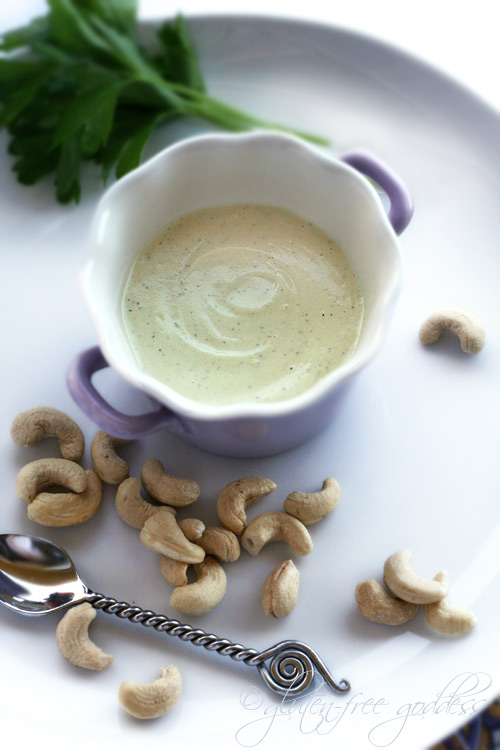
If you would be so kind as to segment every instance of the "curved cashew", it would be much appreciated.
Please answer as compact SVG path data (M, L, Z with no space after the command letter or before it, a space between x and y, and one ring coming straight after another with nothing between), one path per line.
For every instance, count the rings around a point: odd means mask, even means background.
M474 628L477 623L477 619L473 612L470 610L450 605L446 597L438 602L431 603L424 605L424 614L427 621L430 626L441 633L453 635L460 635L468 633ZM445 585L447 582L447 573L443 571L434 576L436 580Z
M175 588L170 599L170 605L175 609L186 614L196 616L206 614L212 610L223 598L226 588L226 575L221 565L213 558L206 556L202 563L194 565L198 580L194 583Z
M168 510L174 517L176 513L175 509L168 506L159 506L153 505L142 498L141 493L141 483L139 478L131 477L121 482L117 489L115 500L115 504L118 514L123 521L133 528L142 529L146 521L160 510Z
M22 447L30 447L35 445L46 437L55 437L58 441L62 457L72 461L79 461L84 454L85 442L83 432L73 419L61 411L52 407L36 407L18 414L11 425L11 436L15 443Z
M268 576L264 584L262 596L262 603L266 615L281 618L288 616L296 606L298 595L300 578L300 574L292 560L287 560L276 567Z
M424 604L441 600L447 593L447 586L436 579L432 580L422 578L413 571L410 566L411 554L408 550L403 549L392 554L386 561L384 567L384 582L391 593L407 602L419 604Z
M205 552L201 547L188 541L173 515L161 509L145 522L140 534L141 541L150 549L174 560L187 563L199 563L205 558Z
M256 517L246 528L241 540L242 545L252 556L257 556L264 545L272 541L283 541L289 544L293 552L300 555L307 555L312 551L313 545L308 531L301 521L285 513L279 512L268 512Z
M119 689L118 698L121 705L131 715L139 719L148 719L157 718L165 714L173 708L178 701L182 690L182 679L178 668L171 665L160 670L160 678L148 684L140 684L129 680L122 682Z
M200 493L200 486L194 481L180 478L169 474L164 471L163 464L157 459L149 459L143 464L141 474L142 481L145 488L152 497L157 501L177 507L183 507L196 501Z
M431 344L436 342L444 331L448 331L456 335L459 339L462 350L466 353L473 354L479 353L484 346L485 334L481 321L474 315L464 310L451 308L437 311L426 319L419 330L420 341L425 344Z
M266 496L276 489L276 484L271 480L259 477L246 477L232 482L225 487L220 494L217 501L217 512L220 520L224 526L238 535L242 534L246 526L247 519L245 509L252 505L262 497Z
M192 518L188 518L182 520L178 522L180 528L186 537L190 542L198 542L201 538L205 530L205 524L200 519Z
M355 598L360 612L364 617L373 622L394 626L406 623L416 615L420 605L404 601L389 594L381 583L375 580L367 580L361 582L356 586L355 593Z
M160 561L160 572L164 579L171 585L175 587L185 586L188 582L187 571L189 564L184 562L178 561L162 555Z
M162 575L168 583L174 586L182 586L187 584L187 569L189 564L178 560L174 560L162 555L160 563L160 570ZM182 520L178 523L179 527L189 542L199 542L205 529L205 525L201 520L192 518Z
M340 487L335 479L330 477L325 479L321 490L313 493L294 492L288 495L284 502L284 508L285 512L300 520L306 526L311 525L320 520L333 511L339 501L340 495Z
M131 441L114 437L103 430L99 430L92 440L90 452L94 469L101 480L109 484L119 484L129 476L130 469L128 463L116 453L116 447L129 443Z
M233 532L228 529L220 527L207 527L204 531L201 537L197 542L205 551L206 553L214 556L223 562L232 562L237 560L240 555L240 544L238 538Z
M38 494L28 506L27 513L29 519L45 526L60 527L74 525L87 521L98 511L102 497L102 484L99 478L92 470L88 470L86 474L88 478L87 488L81 493L55 493L45 492Z
M89 626L96 616L96 611L90 603L86 602L70 608L59 622L56 631L56 638L57 644L63 656L71 663L76 666L93 670L103 670L113 662L113 656L107 654L90 640L88 633Z
M42 491L52 486L62 486L76 493L84 492L87 487L88 479L85 470L78 464L67 459L51 458L46 458L30 462L21 469L17 477L16 490L18 497L25 502L30 502Z

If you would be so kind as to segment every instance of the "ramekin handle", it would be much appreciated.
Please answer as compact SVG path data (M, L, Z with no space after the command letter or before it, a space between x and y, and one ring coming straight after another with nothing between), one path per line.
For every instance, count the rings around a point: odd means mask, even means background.
M378 184L388 196L390 203L388 218L396 234L400 235L407 227L413 215L413 202L409 192L405 185L397 175L385 164L368 153L360 151L346 154L339 158Z
M96 346L82 352L71 362L67 372L67 385L70 393L74 400L84 413L102 429L116 437L126 439L134 439L146 436L173 421L174 415L170 410L160 406L157 410L141 415L126 415L113 408L99 393L92 384L92 377L96 372L109 366L101 351L100 347Z

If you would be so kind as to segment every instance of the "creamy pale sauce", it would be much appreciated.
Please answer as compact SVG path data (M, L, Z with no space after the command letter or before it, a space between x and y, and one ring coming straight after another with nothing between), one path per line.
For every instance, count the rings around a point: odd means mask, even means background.
M360 283L340 246L319 228L296 215L277 207L261 205L233 205L196 210L176 220L150 239L135 258L124 287L122 305L124 327L140 367L147 373L190 399L209 404L229 404L237 402L276 402L302 393L351 356L356 347L363 319L364 301Z

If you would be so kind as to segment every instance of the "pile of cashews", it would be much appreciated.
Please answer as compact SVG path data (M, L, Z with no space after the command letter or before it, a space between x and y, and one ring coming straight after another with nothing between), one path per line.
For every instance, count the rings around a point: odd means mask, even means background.
M441 571L432 579L423 578L411 569L411 554L409 550L401 549L389 556L384 564L383 579L385 586L373 579L360 582L355 589L355 597L360 613L369 620L377 623L394 626L406 623L415 616L422 604L427 623L436 630L446 635L462 635L471 631L477 623L477 618L470 610L450 605L447 598L448 590L448 574L445 570Z
M11 437L20 447L30 447L49 437L57 438L62 458L46 458L33 461L23 467L17 476L16 488L17 496L28 504L28 518L45 526L59 527L79 524L92 518L99 508L103 493L102 482L115 483L121 481L129 475L129 465L116 454L115 447L126 442L112 437L99 430L91 444L92 469L85 471L79 463L83 457L85 449L84 435L74 420L62 411L51 407L35 407L16 416L11 427ZM56 633L57 644L64 657L75 666L91 670L103 670L111 665L113 657L107 654L90 639L89 627L96 616L96 610L87 602L70 608L59 622ZM128 680L119 685L118 700L128 713L139 719L151 719L164 715L178 702L181 693L182 681L178 668L172 665L160 670L160 678L146 685ZM67 491L48 491L56 487Z
M201 492L196 482L168 474L158 459L149 459L142 465L141 478L131 477L129 465L115 450L126 442L99 429L91 444L92 470L84 470L80 463L86 446L82 430L68 415L52 407L37 407L19 414L12 423L11 436L16 444L23 447L33 446L46 437L56 437L62 457L35 460L23 467L17 476L16 491L19 498L28 504L28 518L45 526L67 526L82 523L94 516L101 504L104 483L118 485L115 502L118 514L125 523L140 530L140 539L149 549L160 554L160 572L174 588L169 604L178 611L194 616L208 613L220 602L226 592L226 576L221 563L236 561L240 555L240 544L253 557L270 541L285 541L296 555L308 555L314 546L307 528L331 513L339 501L340 489L335 479L328 477L318 492L293 492L284 500L284 512L264 512L247 524L246 509L276 489L274 481L260 477L248 477L236 480L224 487L217 500L217 512L222 526L206 527L200 519L189 518L176 522L177 509L194 503ZM448 604L448 574L443 570L431 580L422 578L411 569L411 552L400 549L387 559L384 566L384 585L374 579L360 582L355 589L355 598L361 615L374 622L389 625L400 625L413 619L422 604L428 625L445 634L465 634L476 626L476 616L469 610ZM73 665L92 670L102 670L110 666L114 659L91 641L88 630L97 613L89 603L83 603L68 610L57 625L56 640L61 653ZM152 719L166 714L178 702L182 688L182 679L178 669L172 665L160 670L160 677L147 685L128 680L121 684L118 692L119 702L129 714L140 719ZM484 328L478 318L462 309L446 308L430 315L419 328L419 339L424 344L434 344L445 331L458 336L463 352L476 355L484 346ZM300 579L299 572L291 559L282 562L271 571L264 583L261 599L265 613L276 618L287 617L296 606ZM188 583L187 568L193 564L197 579L195 583ZM152 501L142 499L141 482ZM47 491L58 487L66 491Z
M28 504L27 514L31 520L43 525L57 527L73 525L84 522L94 516L100 505L102 497L102 481L94 470L85 471L79 462L84 455L85 445L84 435L76 422L63 412L51 407L37 407L17 415L11 426L11 436L15 443L22 447L30 447L36 445L44 438L53 437L57 439L62 458L45 458L33 461L23 467L17 477L16 490L18 497ZM54 488L63 488L65 492L50 492Z
M93 470L84 470L80 464L86 448L82 430L68 415L51 407L36 407L18 415L12 423L11 434L15 444L24 447L34 446L44 438L53 437L57 439L62 458L46 458L33 461L22 468L18 475L16 489L19 498L28 503L28 518L45 526L68 526L84 522L94 516L101 502L104 483L117 486L115 501L117 513L126 524L140 530L140 538L146 547L160 554L161 575L174 587L169 604L178 611L194 616L208 614L222 599L226 590L226 575L221 563L234 562L240 557L241 545L251 556L256 556L267 543L280 540L288 544L293 553L303 556L312 552L313 544L307 528L331 513L339 501L340 489L335 479L328 477L318 492L293 492L285 499L283 512L264 512L247 524L246 509L276 489L274 481L260 477L247 477L233 481L223 488L217 500L217 512L222 526L207 526L197 518L176 519L177 510L190 505L198 499L201 489L196 482L168 474L159 460L152 457L143 464L140 477L130 477L130 466L115 450L128 442L114 437L99 429L90 447ZM92 670L103 670L111 665L114 659L91 640L88 630L97 613L88 602L70 608L60 620L56 634L57 645L65 658L75 666ZM122 706L135 718L155 718L168 712L178 701L183 686L178 668L171 665L160 672L160 678L148 684L125 681L120 687L118 697ZM264 612L274 618L287 617L297 604L300 574L291 559L282 562L271 571L263 584L262 601ZM194 565L197 581L188 584L187 568ZM148 499L142 498L141 487L147 492Z
M168 474L159 460L152 457L143 464L140 477L128 477L119 484L116 495L116 510L125 523L140 530L140 539L147 548L159 554L161 575L174 587L170 600L171 607L187 615L196 616L207 614L221 601L225 593L227 580L222 565L239 559L242 546L251 556L256 556L267 543L280 540L288 544L293 553L303 556L311 553L313 546L307 527L329 514L337 505L340 495L338 483L332 478L325 479L321 490L311 493L293 492L284 500L284 512L263 512L247 524L246 509L276 489L275 483L270 479L252 476L235 480L223 488L217 499L217 511L221 526L206 526L197 517L176 521L177 510L196 502L201 488L194 482ZM292 612L297 602L300 575L292 560L285 560L271 572L263 585L262 602L265 614L282 619ZM198 579L193 583L188 583L187 570L192 565ZM141 484L155 504L142 497Z

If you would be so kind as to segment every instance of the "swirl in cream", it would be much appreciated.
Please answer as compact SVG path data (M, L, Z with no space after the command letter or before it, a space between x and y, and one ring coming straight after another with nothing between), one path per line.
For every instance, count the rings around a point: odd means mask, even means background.
M363 318L363 298L359 282L344 253L331 237L299 217L278 207L255 205L236 205L197 210L176 220L149 241L135 259L123 292L123 318L126 331L141 367L150 374L189 398L207 403L230 403L246 401L278 401L301 393L351 355L356 345Z

